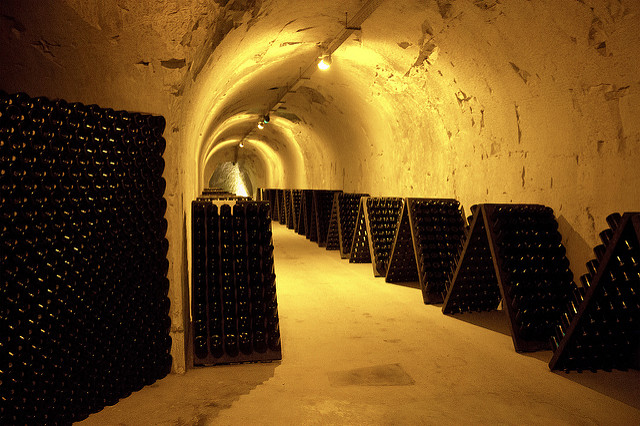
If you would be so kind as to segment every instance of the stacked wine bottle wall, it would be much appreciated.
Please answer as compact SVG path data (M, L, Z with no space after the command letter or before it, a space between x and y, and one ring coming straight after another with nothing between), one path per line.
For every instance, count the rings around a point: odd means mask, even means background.
M232 206L226 202L218 202L201 200L192 202L192 221L193 243L192 310L194 350L194 364L203 365L281 359L281 351L271 231L271 217L268 202L238 201Z
M164 118L100 108L96 106L0 93L0 253L2 286L0 290L0 424L22 424L67 423L79 420L168 374L171 366L170 310L167 250L163 169Z

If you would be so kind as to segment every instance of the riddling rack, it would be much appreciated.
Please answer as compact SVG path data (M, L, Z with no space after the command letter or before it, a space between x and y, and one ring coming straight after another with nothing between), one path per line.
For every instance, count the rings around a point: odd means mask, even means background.
M343 191L323 190L313 190L312 214L315 218L315 226L317 234L315 241L318 243L319 247L325 247L327 244L327 239L334 195L335 194Z
M259 201L269 201L270 216L276 220L279 216L277 200L277 189L258 189L258 193L261 195Z
M275 204L276 202L277 206L278 217L274 217L273 220L278 221L281 225L286 225L286 211L287 209L285 199L285 190L281 189L276 189L276 199Z
M254 361L264 361L282 359L275 279L270 213L267 202L239 201L232 205L226 202L202 201L192 201L193 256L192 281L192 334L195 365L207 365Z
M388 265L385 281L391 283L404 283L415 282L419 280L414 245L412 238L412 232L407 211L408 210L406 199L402 204L399 221L396 229Z
M334 204L337 203L336 216L336 222L338 235L339 247L341 258L349 258L351 250L360 200L363 196L366 197L370 194L346 193L337 193L334 197Z
M338 226L338 203L339 193L334 193L332 205L328 231L327 235L327 239L326 250L339 250L340 247Z
M556 335L551 337L554 354L549 364L551 370L603 370L637 368L640 355L640 213L626 213L622 215L615 213L606 217L610 227L599 234L603 243L594 249L597 258L587 263L589 273L580 277L583 287L568 301L560 323L556 325Z
M285 208L285 224L288 229L294 229L294 224L292 206L291 194L291 190L283 190L283 200Z
M355 227L353 235L353 239L350 252L349 263L371 263L371 255L369 245L369 236L365 216L365 206L367 197L361 197L359 203L358 212L356 218Z
M552 210L542 205L526 204L482 204L472 207L473 219L442 308L445 314L478 310L494 310L503 299L503 308L508 318L515 349L519 352L524 352L548 349L556 325L560 323L562 314L561 307L566 305L576 287L573 278Z
M299 221L300 213L302 193L302 190L297 190L295 189L290 191L291 193L290 197L291 201L291 212L294 232L298 232L300 225L300 219Z
M305 235L307 239L310 239L311 232L312 202L312 190L302 190L300 205L300 209L298 222L299 224L297 233L301 235Z
M313 242L318 242L318 235L317 210L315 204L315 190L312 190L307 193L308 200L311 203L305 213L308 215L308 220L306 228L306 238Z
M410 226L415 256L424 303L442 303L448 285L465 237L465 221L464 212L458 201L453 199L408 198L406 203Z
M69 424L83 419L167 375L171 368L170 308L167 252L170 244L165 237L167 231L164 168L164 118L45 98L31 98L23 92L9 95L0 91L0 284L0 424Z
M365 197L363 206L364 221L366 225L370 255L372 261L374 276L386 276L387 268L397 224L399 221L399 216L403 201L401 198L379 197Z

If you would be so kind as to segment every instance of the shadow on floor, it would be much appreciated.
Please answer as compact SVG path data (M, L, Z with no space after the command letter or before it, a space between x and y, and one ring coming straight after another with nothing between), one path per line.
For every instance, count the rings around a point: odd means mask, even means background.
M607 396L629 405L640 410L640 371L636 370L620 371L614 370L610 372L604 371L599 371L595 372L587 371L579 373L574 371L569 373L554 371L553 373Z
M604 371L598 371L596 372L586 371L579 373L574 371L567 373L560 371L552 371L552 373L572 381L597 392L639 409L640 409L640 370L631 369L627 371L622 371L614 370L610 372ZM525 353L521 353L522 355L537 359L548 365L553 355L551 350Z
M495 311L481 312L473 312L450 315L450 317L496 332L500 333L504 335L511 336L511 333L507 317L504 311L500 310L493 310Z
M537 359L542 362L546 364L548 364L551 359L554 353L550 350L540 350L542 351L530 352L522 352L521 355L522 355Z
M399 286L412 288L420 290L420 285L419 281L416 281L412 282L397 282L387 283L390 284L397 285Z
M619 371L615 370L611 372L602 371L592 372L588 371L579 373L575 372L568 373L553 371L553 373L614 399L629 405L640 410L640 370L631 369L627 371ZM450 317L509 336L511 335L508 319L502 309L486 312L476 312L451 315ZM536 359L543 363L548 364L553 354L551 350L521 353L521 355Z
M188 370L185 374L172 374L159 381L136 392L116 404L91 415L78 425L101 425L108 424L129 425L150 424L201 425L208 424L218 416L221 411L231 407L233 403L273 377L276 368L281 364L277 362L229 365L196 368Z

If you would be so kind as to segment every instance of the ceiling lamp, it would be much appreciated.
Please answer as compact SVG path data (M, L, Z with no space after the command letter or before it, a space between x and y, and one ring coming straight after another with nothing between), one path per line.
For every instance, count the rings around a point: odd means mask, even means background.
M259 121L257 126L259 130L260 129L263 129L264 127L264 123L263 121Z
M240 148L243 148L244 146L244 142L241 141L239 145Z
M331 55L330 54L328 55L324 55L320 60L317 65L319 69L324 71L329 69L332 63Z

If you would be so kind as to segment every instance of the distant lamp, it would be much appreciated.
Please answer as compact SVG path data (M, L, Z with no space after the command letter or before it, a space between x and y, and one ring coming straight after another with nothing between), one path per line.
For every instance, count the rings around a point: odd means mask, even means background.
M264 123L263 121L259 121L257 126L259 130L260 129L263 129L264 127Z
M244 147L244 142L240 142L239 147L242 148Z
M324 55L318 63L318 68L321 70L328 70L330 67L332 63L331 55Z

